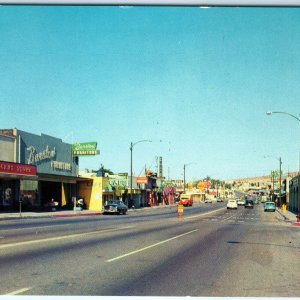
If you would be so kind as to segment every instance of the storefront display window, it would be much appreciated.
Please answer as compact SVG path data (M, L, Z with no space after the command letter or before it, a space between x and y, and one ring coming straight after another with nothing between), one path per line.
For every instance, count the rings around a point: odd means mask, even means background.
M14 203L15 193L15 183L12 181L3 181L1 182L0 183L0 206L7 207L12 207Z
M38 181L28 180L21 180L20 183L20 196L24 204L25 205L29 207L35 207L40 205L39 201L38 192Z

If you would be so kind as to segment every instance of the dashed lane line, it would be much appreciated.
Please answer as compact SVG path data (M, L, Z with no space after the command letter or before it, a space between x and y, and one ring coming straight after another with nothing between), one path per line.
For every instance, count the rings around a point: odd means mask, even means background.
M118 231L127 229L132 228L132 226L128 226L126 227L118 228L102 230L95 231L82 233L68 235L55 237L42 239L28 241L12 243L10 244L6 244L0 245L0 249L3 249L12 247L16 247L21 246L34 244L46 242L56 241L60 240L73 238L77 237L90 235L102 233Z
M186 217L184 218L187 219L191 219L200 217L214 213L225 209L227 208L221 208L216 210L215 210L204 213L199 214L197 215Z
M144 251L149 249L160 245L168 242L182 237L186 235L188 235L197 231L199 230L197 229L190 231L173 237L162 241L148 246L131 252L124 254L120 256L115 257L105 261L108 262L112 262L123 258L140 252Z
M32 289L31 287L25 287L27 288L23 288L12 292L6 294L5 296L11 296L21 294L28 291Z

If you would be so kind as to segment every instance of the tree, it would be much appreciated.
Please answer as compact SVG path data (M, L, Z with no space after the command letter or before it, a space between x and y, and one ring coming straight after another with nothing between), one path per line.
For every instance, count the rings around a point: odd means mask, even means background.
M101 164L99 169L97 170L93 170L91 171L97 173L97 176L103 177L106 174L112 175L115 173L113 172L109 169L106 169L103 164Z

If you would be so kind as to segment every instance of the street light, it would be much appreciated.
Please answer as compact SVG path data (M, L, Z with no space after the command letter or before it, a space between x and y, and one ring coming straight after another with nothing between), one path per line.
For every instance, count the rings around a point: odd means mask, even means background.
M131 172L130 187L130 204L132 207L133 202L132 185L133 185L132 178L133 177L132 164L133 158L132 160L133 147L137 144L143 142L153 142L150 140L141 140L134 143L132 141L130 147L131 155L131 161L130 168L131 166L130 174Z
M184 165L184 194L185 192L185 171L186 167L192 164L196 164L192 162L191 163L185 164Z
M298 179L298 212L297 219L299 223L300 217L300 146L299 149L299 162ZM292 114L286 112L276 111L270 111L266 112L267 115L278 114L284 114L289 116L297 120L299 125L299 131L300 129L300 118ZM300 131L299 132L300 134Z

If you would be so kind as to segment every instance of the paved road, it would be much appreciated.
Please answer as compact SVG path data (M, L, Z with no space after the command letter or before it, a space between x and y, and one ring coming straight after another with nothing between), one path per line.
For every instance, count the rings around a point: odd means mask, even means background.
M0 294L39 295L89 295L112 296L211 296L296 297L300 295L299 278L300 229L283 221L277 213L265 213L259 204L253 209L226 210L225 203L213 203L185 209L184 218L178 219L175 208L143 212L131 212L126 216L106 216L72 219L58 219L9 221L1 223L0 246L0 265L1 279Z

